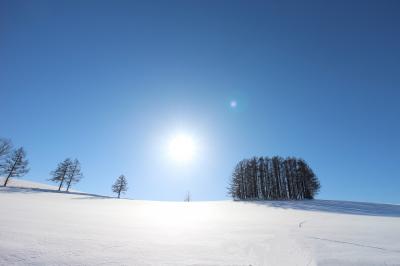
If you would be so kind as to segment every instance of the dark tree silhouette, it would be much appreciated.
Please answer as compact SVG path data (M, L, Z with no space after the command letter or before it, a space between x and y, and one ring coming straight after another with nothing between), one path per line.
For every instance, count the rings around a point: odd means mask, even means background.
M60 191L63 185L67 178L67 175L73 163L71 159L69 157L62 162L60 162L55 170L51 172L52 178L49 179L49 180L54 182L59 183L58 191Z
M277 156L271 158L267 157L254 157L250 159L246 159L239 162L234 169L227 193L237 200L256 199L313 199L320 189L320 183L312 170L304 160L292 157L284 158Z
M80 163L76 158L70 165L68 168L66 176L67 187L66 191L68 192L70 188L73 183L77 183L83 178L83 174L81 172L81 168Z
M0 159L2 159L9 154L12 148L12 144L10 140L2 138L0 138Z
M128 188L127 185L128 185L127 182L126 177L124 175L120 175L115 182L112 187L112 190L113 192L118 194L118 198L120 198L120 194L126 192Z
M6 158L9 154L12 148L12 144L10 140L6 139L0 138L0 171L4 168L5 164L5 160ZM1 175L1 171L0 173Z
M6 178L4 183L3 185L5 188L10 178L23 176L24 175L29 172L28 164L28 160L26 158L26 153L22 147L15 150L6 158L4 165L3 163L0 173L7 177Z

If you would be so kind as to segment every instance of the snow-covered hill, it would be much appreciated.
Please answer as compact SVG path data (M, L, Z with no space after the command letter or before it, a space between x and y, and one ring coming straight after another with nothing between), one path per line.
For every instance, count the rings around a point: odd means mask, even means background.
M14 180L11 188L0 188L0 265L254 265L400 265L400 206L394 205L317 200L313 201L271 202L234 202L230 201L208 202L159 202L116 199L80 193L59 193L52 191L53 187L24 181ZM19 185L36 188L15 188Z

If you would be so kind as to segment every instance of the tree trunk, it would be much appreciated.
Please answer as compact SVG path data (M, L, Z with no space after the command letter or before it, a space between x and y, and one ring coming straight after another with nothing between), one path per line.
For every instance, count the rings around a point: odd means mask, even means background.
M11 174L11 172L10 172L5 181L3 186L6 187L7 184Z
M59 186L58 191L60 191L64 181L64 179L62 179Z
M16 164L17 160L16 160L13 165L13 166L8 175L3 186L6 187L7 183L8 183L9 179L14 171Z
M69 192L69 187L70 189L71 182L69 182L67 187L66 191Z

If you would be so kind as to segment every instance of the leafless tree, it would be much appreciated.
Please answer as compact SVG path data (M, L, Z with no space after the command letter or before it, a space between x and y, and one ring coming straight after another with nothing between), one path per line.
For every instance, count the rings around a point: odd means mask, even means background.
M6 176L5 182L4 182L3 186L6 187L8 182L10 178L23 176L24 175L29 172L28 164L28 160L26 158L26 153L22 147L15 150L10 154L10 155L6 157L4 164L2 165L1 172L2 175Z
M83 177L81 170L80 162L76 159L70 164L70 165L67 171L66 177L67 187L66 191L68 192L70 188L73 183L78 183Z
M8 139L0 138L0 159L4 159L4 157L8 155L10 152L12 148L12 142Z
M120 175L116 180L112 187L112 191L118 195L118 198L120 198L121 193L125 193L127 190L128 189L126 177L124 175Z
M62 162L60 162L55 170L51 172L52 178L49 179L49 180L54 182L59 183L58 191L60 191L65 181L66 181L67 175L73 163L71 159L69 157Z
M185 196L184 200L185 202L189 202L193 200L192 199L190 191L188 191Z

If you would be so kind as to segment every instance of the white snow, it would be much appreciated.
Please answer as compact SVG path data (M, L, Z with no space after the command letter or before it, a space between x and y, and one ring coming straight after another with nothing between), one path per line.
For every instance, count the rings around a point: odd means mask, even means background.
M288 201L238 202L226 201L204 202L158 202L108 198L79 193L60 193L52 191L53 187L25 181L13 180L13 187L0 188L0 265L247 265L400 265L400 206L380 204L317 200L311 201ZM36 188L15 188L19 185Z

